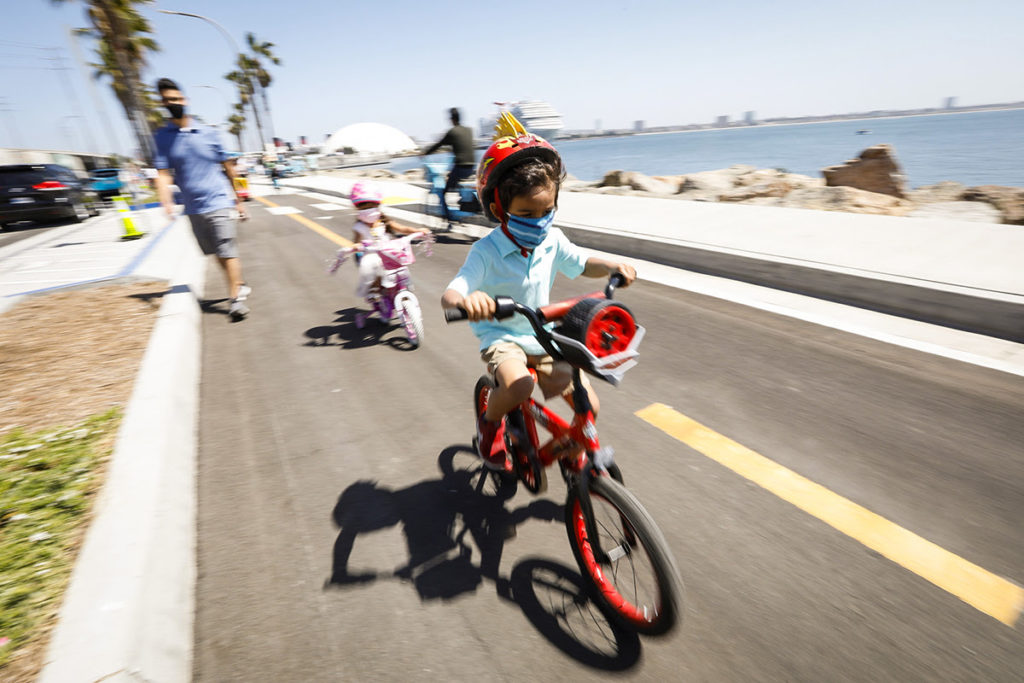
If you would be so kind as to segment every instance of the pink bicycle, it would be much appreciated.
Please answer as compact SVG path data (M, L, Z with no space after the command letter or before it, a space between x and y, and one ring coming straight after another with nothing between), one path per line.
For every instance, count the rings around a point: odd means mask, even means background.
M424 255L431 256L434 242L432 232L419 232L393 239L376 241L364 241L360 244L339 249L327 272L333 274L351 255L356 254L358 259L368 254L379 254L384 269L379 286L367 295L366 300L371 309L371 313L359 313L356 318L356 326L361 329L370 315L376 313L382 322L390 322L397 314L400 318L410 344L417 348L422 342L424 332L421 309L413 290L409 267L415 260L412 243L415 238L422 238L421 245Z

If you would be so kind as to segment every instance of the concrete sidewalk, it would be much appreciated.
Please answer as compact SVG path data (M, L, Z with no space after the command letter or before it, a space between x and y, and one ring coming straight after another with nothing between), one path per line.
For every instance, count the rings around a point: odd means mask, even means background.
M1024 227L929 218L910 218L562 191L555 223L578 245L708 274L724 277L1018 342L1024 341L1024 271L1019 256L1024 253ZM326 174L282 179L283 186L346 197L356 178ZM375 180L394 203L423 204L426 188L393 180Z

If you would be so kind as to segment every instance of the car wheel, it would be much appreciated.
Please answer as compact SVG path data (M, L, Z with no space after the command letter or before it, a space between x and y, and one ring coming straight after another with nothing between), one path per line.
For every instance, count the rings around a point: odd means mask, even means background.
M81 202L77 202L72 205L73 217L76 222L82 222L88 219L90 215L89 209Z

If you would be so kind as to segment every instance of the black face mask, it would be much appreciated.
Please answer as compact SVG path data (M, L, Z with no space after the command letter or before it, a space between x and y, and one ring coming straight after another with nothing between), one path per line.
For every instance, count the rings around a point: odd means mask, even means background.
M172 119L182 119L184 115L185 111L185 105L180 103L173 103L165 105Z

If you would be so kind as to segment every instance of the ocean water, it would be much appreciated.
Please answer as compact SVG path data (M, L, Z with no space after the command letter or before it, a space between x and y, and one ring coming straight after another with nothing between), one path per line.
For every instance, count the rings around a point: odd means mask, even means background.
M994 184L1024 187L1024 110L996 111L755 127L556 141L569 173L582 180L599 180L609 170L637 171L649 175L675 175L723 168L736 164L747 164L762 168L779 168L791 172L820 177L822 168L857 157L864 148L881 143L890 144L911 188L949 180L969 185ZM419 165L414 158L395 161L394 170L404 170ZM861 129L871 130L868 134L857 135Z

